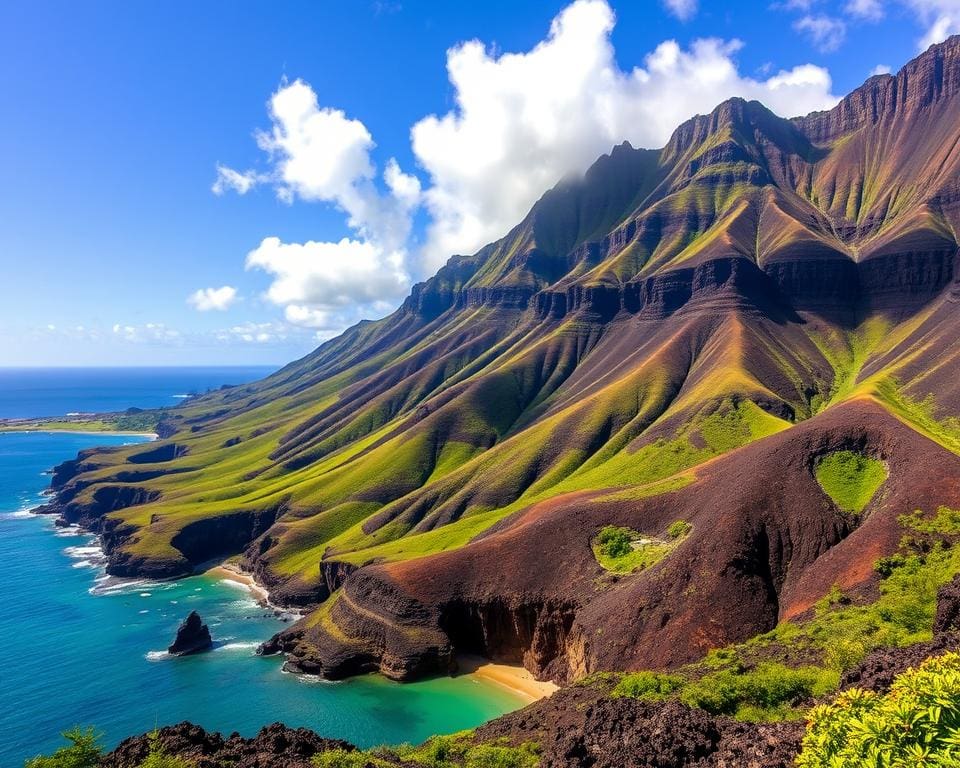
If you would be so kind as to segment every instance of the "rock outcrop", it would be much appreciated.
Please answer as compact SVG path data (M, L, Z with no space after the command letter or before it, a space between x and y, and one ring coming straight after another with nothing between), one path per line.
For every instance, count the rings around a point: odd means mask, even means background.
M264 727L252 738L243 738L235 733L225 738L218 733L209 733L199 726L186 722L161 728L156 733L156 742L165 753L188 761L195 768L222 768L227 765L233 768L313 768L312 758L319 753L332 750L354 750L353 746L343 741L322 738L312 731L303 728L293 729L277 723ZM148 734L125 739L100 762L101 768L139 768L150 753L151 738Z
M186 656L206 651L212 648L212 638L208 627L196 611L191 611L187 618L179 625L174 642L168 647L168 653L175 656Z
M937 608L934 625L934 635L941 635L952 632L960 632L960 575L938 589L937 602Z

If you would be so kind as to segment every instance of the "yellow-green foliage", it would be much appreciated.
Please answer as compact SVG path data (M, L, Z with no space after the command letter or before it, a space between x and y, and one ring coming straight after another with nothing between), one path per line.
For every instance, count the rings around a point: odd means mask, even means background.
M67 740L68 745L58 749L50 756L38 756L26 761L25 768L98 768L103 750L98 736L92 728L82 729L78 727L63 733L63 737Z
M686 685L687 681L683 676L644 670L639 672L623 675L612 691L612 696L634 698L646 701L664 701L682 689Z
M661 701L670 698L677 698L690 706L698 707L714 714L730 715L742 720L757 721L775 720L793 716L792 708L814 697L825 694L836 687L840 676L834 671L812 666L792 668L780 663L767 661L761 663L750 669L724 669L695 678L685 674L669 674L646 671L624 675L611 692L615 696L636 698L647 701Z
M158 738L158 734L155 732L149 735L149 753L147 758L142 762L138 768L194 768L194 762L185 759L173 756L167 754L160 743Z
M614 526L604 526L591 544L598 563L607 570L617 573L630 573L651 567L666 557L690 532L691 526L684 521L675 521L668 530L668 540L647 537L629 528Z
M911 669L897 676L888 694L882 695L854 688L840 694L832 704L815 707L810 713L808 727L797 763L798 768L942 768L960 766L960 654L950 653L926 661L917 669Z
M710 652L703 662L685 667L669 675L646 672L624 675L614 690L614 694L649 699L676 698L694 706L748 720L770 720L801 717L806 701L835 689L842 673L859 663L868 652L878 647L907 645L931 639L938 589L960 572L960 510L940 508L934 516L916 512L899 519L907 533L900 553L877 564L883 578L879 586L880 597L870 604L855 604L836 587L817 604L811 617L801 622L785 621L772 631L745 642ZM811 658L820 660L818 666L810 666Z
M312 758L312 764L318 768L387 768L393 764L369 752L337 749L319 753Z
M815 476L820 485L841 510L859 515L870 502L887 477L887 468L882 461L854 452L845 450L831 453L820 458L815 467Z
M932 394L921 400L909 397L901 392L895 379L890 378L880 383L877 388L879 394L893 413L917 428L938 443L952 452L960 454L960 418L950 415L938 417L939 408Z
M392 751L396 758L428 768L453 768L461 766L465 768L535 768L539 762L540 747L535 743L528 742L516 747L510 746L503 740L492 743L475 743L473 731L465 731L456 734L434 737L418 747L402 746Z

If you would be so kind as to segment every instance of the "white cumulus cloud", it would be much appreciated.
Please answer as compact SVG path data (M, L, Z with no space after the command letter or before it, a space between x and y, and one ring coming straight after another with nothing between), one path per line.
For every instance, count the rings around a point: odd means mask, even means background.
M926 25L926 31L918 42L918 47L921 51L936 43L941 42L951 35L960 34L960 0L903 0L917 14L922 24Z
M843 8L847 13L855 17L869 21L877 21L883 18L885 12L882 0L849 0Z
M401 299L410 288L410 279L404 267L404 258L401 253L385 254L375 245L367 241L344 238L336 243L325 242L285 243L276 237L269 237L247 255L246 268L263 270L274 278L266 294L271 302L284 308L287 322L308 327L325 328L342 312L360 306L383 309L378 305L386 299Z
M223 311L229 308L237 298L237 289L226 285L219 288L209 288L199 289L189 296L187 302L199 311L209 311L214 310Z
M423 195L432 218L425 250L427 272L453 253L471 252L499 236L518 221L543 192L567 174L582 172L595 158L626 138L635 146L662 147L677 124L699 112L706 112L731 95L759 99L781 115L793 115L830 107L836 102L827 70L807 64L760 81L741 75L734 57L741 46L740 41L695 40L688 49L666 40L647 56L643 66L625 72L618 67L610 38L615 14L603 0L579 0L566 8L552 23L548 37L528 52L496 54L477 40L462 44L448 51L448 72L455 94L456 108L442 116L431 115L417 123L412 130L414 152L431 179Z
M670 12L678 18L684 21L690 19L697 13L698 7L698 0L664 0L664 4Z
M447 71L453 91L453 108L444 114L426 116L411 128L411 144L423 178L404 172L392 157L380 172L373 159L374 137L361 121L323 103L310 85L301 80L283 84L269 100L270 129L258 133L258 145L269 157L267 173L218 168L216 188L244 193L257 184L271 184L281 199L323 202L341 208L351 235L336 242L287 243L269 236L247 256L247 269L260 269L272 277L266 298L283 309L286 322L324 330L359 315L382 312L397 304L414 280L429 276L454 253L471 253L518 223L541 194L567 175L581 173L599 156L626 139L635 146L661 147L678 124L695 114L708 112L724 99L735 96L759 100L784 117L830 107L836 102L827 70L808 63L758 80L741 74L735 57L742 44L739 40L699 39L685 47L667 39L645 57L642 65L625 71L618 66L611 38L616 17L606 0L575 0L553 20L546 38L528 51L502 53L474 39L457 45L447 52ZM425 210L425 241L419 243L412 235L413 217ZM674 12L692 12L695 2L672 2Z
M217 164L217 176L211 188L214 194L219 196L224 194L228 191L234 191L241 195L245 194L258 184L269 179L251 170L240 172L225 166Z
M808 36L816 48L822 52L831 52L837 50L844 42L846 35L846 23L841 19L825 15L806 15L794 22L794 29Z

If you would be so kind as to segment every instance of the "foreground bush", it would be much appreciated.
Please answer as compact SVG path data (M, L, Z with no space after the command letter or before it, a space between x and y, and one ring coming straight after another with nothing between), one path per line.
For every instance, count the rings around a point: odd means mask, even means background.
M26 768L96 768L103 751L97 735L92 728L82 729L78 727L62 734L69 744L48 756L38 756L25 762Z
M813 708L797 766L803 768L960 768L960 654L952 653L925 661L918 669L899 675L887 695L881 695L857 689L851 689L839 695L833 704Z
M75 728L62 734L69 744L46 756L38 756L25 762L25 768L98 768L104 750L93 728ZM151 734L149 756L140 764L139 768L193 768L193 763L184 759L167 755L160 744L156 734Z

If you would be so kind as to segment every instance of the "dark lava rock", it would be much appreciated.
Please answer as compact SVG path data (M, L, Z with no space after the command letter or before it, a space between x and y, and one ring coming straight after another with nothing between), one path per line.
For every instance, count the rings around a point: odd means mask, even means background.
M312 768L311 758L318 753L338 749L353 751L354 747L346 742L322 738L308 729L293 729L278 723L266 726L254 738L246 739L235 733L226 738L217 733L208 733L202 728L187 721L177 725L161 728L157 733L157 741L166 754L187 760L196 768L221 768L226 765L235 768ZM151 738L147 735L140 735L121 742L117 748L102 759L100 768L138 768L149 754Z
M625 698L612 698L605 686L591 687L575 686L563 690L521 711L507 715L480 727L476 733L484 741L504 738L515 744L536 740L542 747L541 768L787 768L795 762L803 732L803 723L751 724L714 716L674 701L654 703Z
M915 668L928 658L940 655L947 652L960 650L960 575L938 590L937 605L933 640L904 647L885 647L874 650L856 667L845 672L841 680L841 688L857 687L880 693L888 691L895 676L911 668Z
M902 647L886 647L874 650L856 667L844 673L841 679L841 689L855 687L880 693L888 691L895 677L906 670L917 667L928 658L960 649L960 636L956 633L947 633L936 636L932 641Z
M933 630L935 635L939 635L949 632L960 631L960 574L950 582L941 587L938 591L937 600L937 608Z
M196 611L192 611L179 627L173 644L169 646L168 651L171 655L182 656L193 654L208 650L212 647L212 641L209 629L203 622L200 616Z

